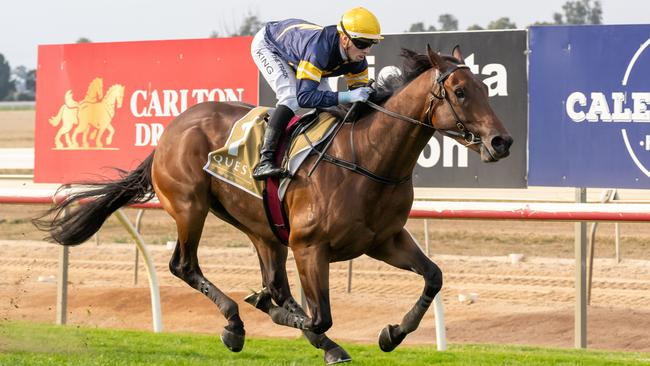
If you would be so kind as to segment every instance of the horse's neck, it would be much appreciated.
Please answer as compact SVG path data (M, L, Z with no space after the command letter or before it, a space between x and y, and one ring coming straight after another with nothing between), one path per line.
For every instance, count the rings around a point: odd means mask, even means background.
M401 178L411 174L421 152L433 134L434 130L398 119L381 112L374 112L366 122L366 133L359 136L359 145L366 146L365 151L360 151L357 156L361 164L380 175L393 178ZM427 106L427 100L432 81L431 71L426 71L402 89L383 105L387 109L416 120L422 120Z

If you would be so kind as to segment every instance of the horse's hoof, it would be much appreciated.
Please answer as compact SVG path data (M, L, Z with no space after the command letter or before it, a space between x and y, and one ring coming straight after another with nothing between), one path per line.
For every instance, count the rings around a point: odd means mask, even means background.
M383 328L379 335L379 339L378 341L380 349L385 352L390 352L393 350L402 342L406 335L405 333L396 334L398 330L398 325L388 325L384 328Z
M252 305L256 308L263 311L268 313L271 305L271 297L269 293L263 290L260 292L254 292L246 297L245 296L244 301Z
M256 307L256 306L260 299L263 293L261 292L257 292L250 290L253 292L252 293L244 298L244 301Z
M240 352L243 348L244 344L245 336L244 334L238 334L227 329L225 329L222 333L220 338L223 343L230 351L235 352Z
M352 360L348 353L344 349L338 346L326 351L324 355L324 360L327 365L331 365L340 363L349 362Z

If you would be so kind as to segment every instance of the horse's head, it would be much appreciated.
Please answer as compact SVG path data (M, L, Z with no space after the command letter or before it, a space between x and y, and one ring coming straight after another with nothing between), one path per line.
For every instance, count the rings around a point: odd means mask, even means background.
M496 161L509 155L509 149L513 140L492 108L489 103L487 86L472 73L465 63L459 46L455 47L452 53L453 57L437 55L427 44L427 52L429 60L433 66L432 95L428 113L428 117L434 128L480 153L482 160L488 162Z

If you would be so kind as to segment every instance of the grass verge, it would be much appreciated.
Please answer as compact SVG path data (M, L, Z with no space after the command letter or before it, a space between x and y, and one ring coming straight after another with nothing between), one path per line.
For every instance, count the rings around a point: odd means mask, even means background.
M174 365L318 365L323 364L321 351L315 349L302 339L247 339L244 350L237 354L229 352L220 342L218 336L175 333L154 334L146 332L91 328L5 321L0 323L0 365ZM355 365L477 365L485 366L500 365L591 365L647 365L650 360L650 355L646 354L494 345L455 345L445 352L437 352L433 346L402 347L391 353L382 353L376 345L344 344Z
M0 103L0 111L31 111L35 110L35 105L31 104L6 104Z

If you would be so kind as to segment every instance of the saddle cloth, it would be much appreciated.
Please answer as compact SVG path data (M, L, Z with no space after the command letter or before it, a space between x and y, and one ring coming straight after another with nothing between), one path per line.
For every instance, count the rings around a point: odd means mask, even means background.
M253 179L252 174L253 168L259 161L259 155L267 120L272 108L264 107L256 107L234 124L230 134L224 146L208 154L208 160L203 169L216 178L235 186L256 197L262 199L265 187L264 182ZM288 148L284 154L281 147L275 155L282 157L282 166L293 174L295 173L314 147L327 139L334 129L336 118L327 112L321 112L313 123L309 125L306 131L300 131L287 145L286 141L288 134L301 124L296 122L300 118L294 118L284 132L280 145ZM280 180L277 192L277 198L281 203L290 181L290 177Z

